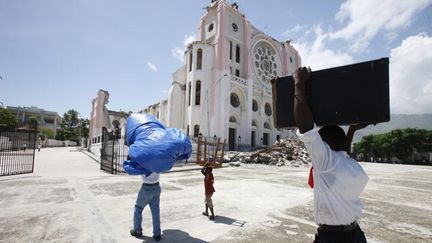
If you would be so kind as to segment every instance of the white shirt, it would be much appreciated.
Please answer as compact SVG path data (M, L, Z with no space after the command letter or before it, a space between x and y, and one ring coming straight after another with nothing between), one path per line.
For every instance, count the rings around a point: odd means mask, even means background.
M329 225L346 225L351 223L355 220L361 218L363 206L360 200L359 195L364 189L369 178L368 177L358 162L350 158L345 151L333 151L328 144L323 141L316 128L303 134L297 133L301 141L303 141L311 157L313 167L314 185L314 198L315 220L318 225L324 224Z
M154 172L152 173L148 176L147 177L143 175L141 176L142 178L143 183L148 184L153 184L159 182L160 174L158 173L154 173Z

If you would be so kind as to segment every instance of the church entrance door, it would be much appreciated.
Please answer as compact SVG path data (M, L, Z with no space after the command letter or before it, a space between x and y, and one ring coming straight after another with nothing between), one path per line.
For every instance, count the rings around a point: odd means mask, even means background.
M252 131L251 134L251 147L255 147L255 131Z
M236 130L235 128L229 128L229 149L230 151L234 151L236 146L235 142L235 138Z
M263 144L264 146L268 146L269 142L269 134L267 133L263 133Z

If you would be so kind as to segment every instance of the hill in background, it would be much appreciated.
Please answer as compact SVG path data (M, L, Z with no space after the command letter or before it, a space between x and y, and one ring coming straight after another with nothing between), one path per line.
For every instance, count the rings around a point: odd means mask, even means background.
M432 130L432 112L427 114L391 114L391 118L389 122L385 123L381 123L376 125L371 125L361 130L357 131L353 139L353 143L359 142L363 136L373 134L380 134L389 132L394 129L415 128L423 129Z

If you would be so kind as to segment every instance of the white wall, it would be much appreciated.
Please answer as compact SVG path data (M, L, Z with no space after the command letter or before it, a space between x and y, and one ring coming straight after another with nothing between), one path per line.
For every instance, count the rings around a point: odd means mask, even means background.
M67 146L65 147L72 146L77 146L77 143L73 141L68 141L70 140L63 141L52 139L47 139L45 142L45 146L48 147L60 147Z

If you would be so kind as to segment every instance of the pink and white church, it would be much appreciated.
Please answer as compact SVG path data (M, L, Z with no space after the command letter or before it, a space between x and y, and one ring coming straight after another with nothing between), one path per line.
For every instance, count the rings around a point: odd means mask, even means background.
M229 150L236 150L239 145L247 147L264 146L274 143L277 139L292 136L292 130L276 129L273 124L272 95L271 85L268 81L274 76L283 76L290 75L302 64L298 53L289 42L280 42L254 27L240 11L236 3L231 4L224 0L213 0L207 8L207 12L201 18L197 34L197 40L189 44L184 54L184 64L172 76L172 84L169 92L168 99L148 107L142 111L157 116L166 126L181 128L191 137L196 137L200 135L207 137L215 136L227 139Z

